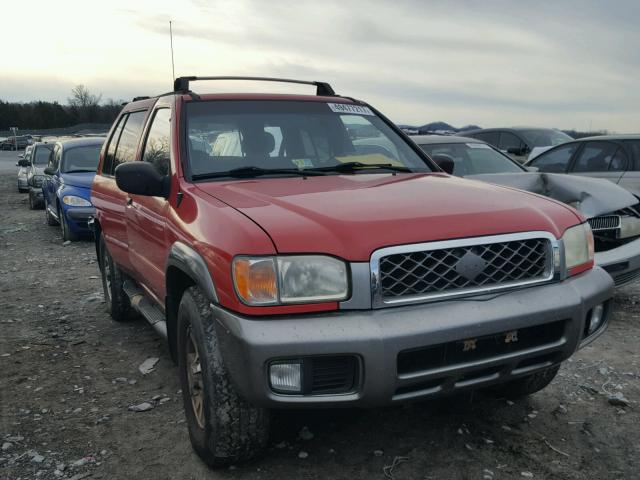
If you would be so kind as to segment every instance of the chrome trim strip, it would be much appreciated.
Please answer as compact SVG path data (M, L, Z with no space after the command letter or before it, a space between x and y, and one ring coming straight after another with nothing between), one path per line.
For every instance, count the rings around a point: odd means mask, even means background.
M429 301L492 293L527 286L549 282L553 280L560 280L564 275L562 267L562 255L561 242L549 232L541 231L531 231L518 233L477 237L386 247L377 250L372 253L370 260L372 303L372 308L382 308L400 305L420 303ZM551 248L545 277L537 279L506 283L494 286L460 289L449 292L409 296L385 300L382 295L379 266L380 259L390 255L480 245L525 240L544 239L548 240Z

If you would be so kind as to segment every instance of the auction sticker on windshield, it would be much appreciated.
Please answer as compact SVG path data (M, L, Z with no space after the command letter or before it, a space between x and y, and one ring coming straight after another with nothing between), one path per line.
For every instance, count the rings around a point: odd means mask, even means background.
M329 108L336 113L341 113L354 114L374 116L374 114L370 108L364 106L348 104L336 103L328 103Z
M471 148L492 149L491 148L489 145L481 143L466 143L467 146Z

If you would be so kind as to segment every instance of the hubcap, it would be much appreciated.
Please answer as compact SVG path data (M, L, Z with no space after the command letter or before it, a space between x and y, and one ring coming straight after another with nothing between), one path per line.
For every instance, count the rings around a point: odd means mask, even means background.
M188 328L188 338L186 352L186 363L188 383L193 412L197 423L200 428L204 428L204 397L201 366L199 352L191 327Z
M106 292L105 292L107 296L106 300L110 303L111 295L111 275L110 264L108 260L107 254L105 251L103 254L103 269L104 281L106 288Z

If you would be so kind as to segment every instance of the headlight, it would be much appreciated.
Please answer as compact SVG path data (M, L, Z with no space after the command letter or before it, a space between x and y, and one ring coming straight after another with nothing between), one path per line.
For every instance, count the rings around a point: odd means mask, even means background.
M262 257L237 257L233 263L233 279L237 294L243 302L249 305L268 305L298 303L309 303L345 300L348 294L347 266L344 262L332 257L317 255L301 255L296 256Z
M571 275L571 269L588 263L593 261L594 255L594 243L592 231L588 223L584 223L570 228L566 230L562 238L564 246L565 260L565 265L567 270Z
M41 187L43 182L44 176L40 175L35 175L32 180L33 186L37 187Z
M620 228L620 232L619 236L621 239L634 237L636 236L640 236L640 218L637 218L629 216L622 216L621 219Z
M77 196L71 195L65 195L67 196L63 196L62 201L67 205L71 206L84 207L89 207L93 205L87 200Z

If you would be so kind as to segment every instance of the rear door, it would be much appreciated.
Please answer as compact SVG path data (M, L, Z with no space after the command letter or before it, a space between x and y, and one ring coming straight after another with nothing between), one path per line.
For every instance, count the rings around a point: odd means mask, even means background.
M570 168L570 173L576 175L606 179L617 184L627 168L630 160L627 154L619 143L608 141L596 141L584 142L581 149L577 154Z
M147 110L124 113L120 118L108 141L100 174L95 176L92 194L92 198L94 205L99 212L98 216L107 247L114 260L118 265L131 272L133 268L130 262L129 249L125 214L128 195L117 187L114 175L115 169L119 164L135 160L138 146Z
M152 293L161 305L165 294L165 267L167 250L165 225L166 221L166 215L169 204L166 198L130 194L126 209L127 232L129 244L129 255L131 263L136 273L137 280ZM159 108L154 111L150 124L147 129L139 161L147 162L153 165L161 175L170 175L171 156L170 133L171 110L167 108Z

